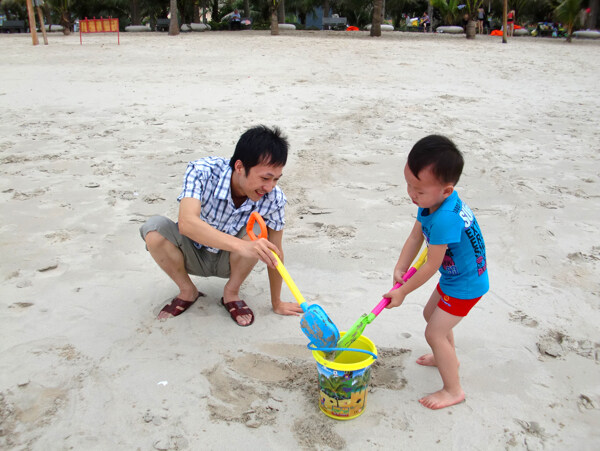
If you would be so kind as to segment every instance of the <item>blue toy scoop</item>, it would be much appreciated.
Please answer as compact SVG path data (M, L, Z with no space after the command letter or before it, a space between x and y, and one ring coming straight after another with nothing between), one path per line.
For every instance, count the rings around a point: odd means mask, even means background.
M304 312L301 321L301 329L303 332L315 346L324 348L335 347L340 337L338 329L325 312L318 304L308 305L280 259L276 253L272 251L277 261L277 269L293 295ZM250 216L246 229L248 235L252 240L256 240L260 238L268 238L267 228L265 222L258 212L254 211ZM254 223L258 223L261 231L258 237L254 234Z

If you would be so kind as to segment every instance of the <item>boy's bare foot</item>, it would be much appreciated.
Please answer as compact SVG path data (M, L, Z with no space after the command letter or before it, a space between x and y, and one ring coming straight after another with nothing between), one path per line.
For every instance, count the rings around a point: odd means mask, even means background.
M437 366L436 364L434 355L430 353L431 354L426 354L419 357L416 361L416 363L417 363L424 366Z
M465 398L465 394L462 390L458 395L453 395L443 389L418 400L424 406L430 409L435 410L443 408L457 404L463 402Z
M433 354L426 354L421 356L416 360L416 364L417 363L424 366L432 366L437 367L437 362L436 364L435 358ZM459 365L460 367L460 362Z

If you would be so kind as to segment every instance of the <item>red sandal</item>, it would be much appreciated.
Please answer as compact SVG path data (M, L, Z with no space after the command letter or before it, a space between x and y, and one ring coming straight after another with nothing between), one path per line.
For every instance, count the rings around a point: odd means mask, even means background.
M186 301L176 297L168 304L161 309L160 313L165 312L173 316L174 317L179 315L187 310L194 303L195 303L198 298L206 295L199 291L198 295L194 301Z
M246 327L251 325L254 321L254 315L252 311L243 300L237 301L233 301L225 303L223 298L221 298L221 303L228 312L233 320L238 326L242 327ZM243 315L251 315L251 321L247 324L243 325L238 322L237 318Z

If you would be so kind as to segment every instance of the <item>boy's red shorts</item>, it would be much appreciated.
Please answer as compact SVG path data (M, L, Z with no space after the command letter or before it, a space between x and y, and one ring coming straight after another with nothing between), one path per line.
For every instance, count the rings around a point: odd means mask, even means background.
M437 290L441 297L437 305L441 309L448 313L453 315L462 317L466 316L474 305L480 300L482 296L478 297L474 299L460 299L451 297L443 293L441 289L439 283L437 286Z

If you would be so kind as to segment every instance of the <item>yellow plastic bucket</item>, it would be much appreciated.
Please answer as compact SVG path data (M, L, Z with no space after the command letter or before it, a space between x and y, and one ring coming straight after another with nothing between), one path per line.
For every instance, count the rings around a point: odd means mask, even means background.
M319 386L319 408L329 417L340 420L347 420L355 418L362 414L366 407L366 400L371 373L370 368L376 359L372 356L363 352L343 351L335 361L326 360L324 351L311 351L317 363ZM377 351L373 342L365 336L361 336L349 347L369 351L377 356Z

